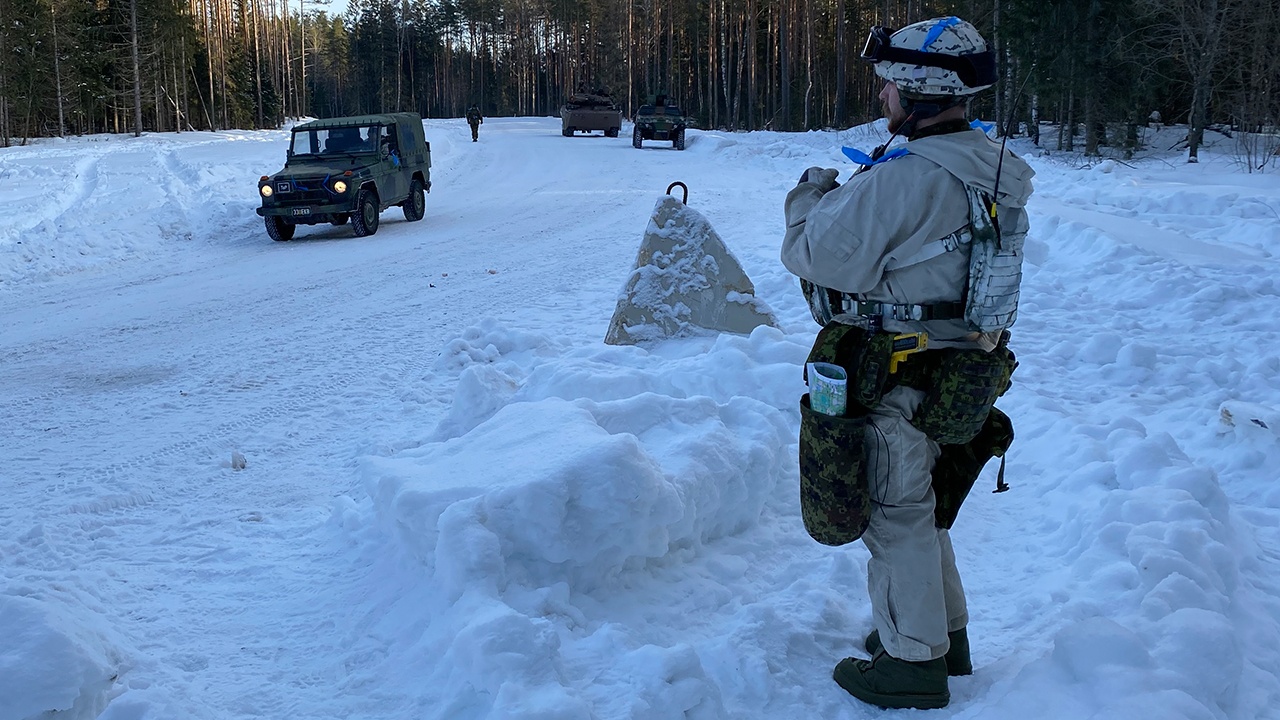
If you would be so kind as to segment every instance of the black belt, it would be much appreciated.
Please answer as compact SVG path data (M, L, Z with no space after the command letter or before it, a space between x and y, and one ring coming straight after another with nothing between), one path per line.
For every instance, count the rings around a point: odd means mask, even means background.
M965 318L965 302L952 302L929 304L901 304L856 300L846 295L843 302L845 312L867 317L905 321L956 320Z

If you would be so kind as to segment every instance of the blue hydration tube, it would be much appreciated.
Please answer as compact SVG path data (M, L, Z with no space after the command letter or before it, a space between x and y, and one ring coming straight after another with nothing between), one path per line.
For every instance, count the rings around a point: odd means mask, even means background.
M841 150L845 156L855 163L865 166L873 166L910 154L909 150L903 145L887 152L879 158L874 159L869 155L855 148L844 146ZM996 126L990 123L985 123L976 119L970 122L970 127L989 134Z

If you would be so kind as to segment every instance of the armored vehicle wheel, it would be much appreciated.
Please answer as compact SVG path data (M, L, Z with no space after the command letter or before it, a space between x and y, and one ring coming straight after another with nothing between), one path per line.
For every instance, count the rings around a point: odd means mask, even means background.
M408 198L404 202L402 207L406 220L412 222L421 220L425 214L425 202L424 187L422 182L419 178L414 178L411 184Z
M265 223L268 235L273 240L279 242L290 241L293 237L297 226L286 221L282 217L276 216L269 216L265 218Z
M574 129L571 127L566 127L562 129L562 135L566 137L572 137L574 134Z
M615 138L619 136L620 128L614 127L615 128L610 128L605 131L605 135L608 137Z
M685 150L685 131L680 129L673 140L673 148L677 150Z
M366 188L361 190L357 198L357 212L352 215L351 219L353 228L357 237L362 237L372 235L377 231L379 223L379 214L380 210L378 197L374 191Z
M335 226L341 226L345 225L348 221L351 216L347 213L340 213L335 215L331 221L331 224Z
M633 136L632 141L633 147L638 149L642 148L643 138L640 130L638 128L633 131Z

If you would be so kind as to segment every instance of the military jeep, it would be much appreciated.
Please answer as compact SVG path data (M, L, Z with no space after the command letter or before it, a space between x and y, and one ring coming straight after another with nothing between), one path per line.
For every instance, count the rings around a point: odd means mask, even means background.
M430 192L430 144L425 140L421 116L415 113L396 113L315 120L294 127L284 169L274 175L259 178L259 192L262 204L256 212L264 218L268 235L275 241L292 240L297 226L329 223L339 227L350 220L356 236L365 237L378 231L380 212L393 205L402 207L406 221L420 221L425 213L425 192Z
M668 103L665 96L659 95L654 104L642 105L635 116L632 142L634 147L638 149L642 148L644 140L670 140L674 149L685 150L685 131L688 123L678 106Z

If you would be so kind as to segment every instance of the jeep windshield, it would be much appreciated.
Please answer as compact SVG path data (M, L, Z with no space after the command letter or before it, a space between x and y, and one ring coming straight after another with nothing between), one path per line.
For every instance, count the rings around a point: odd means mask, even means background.
M373 153L379 149L380 125L294 130L290 148L294 157L330 157L356 154Z

